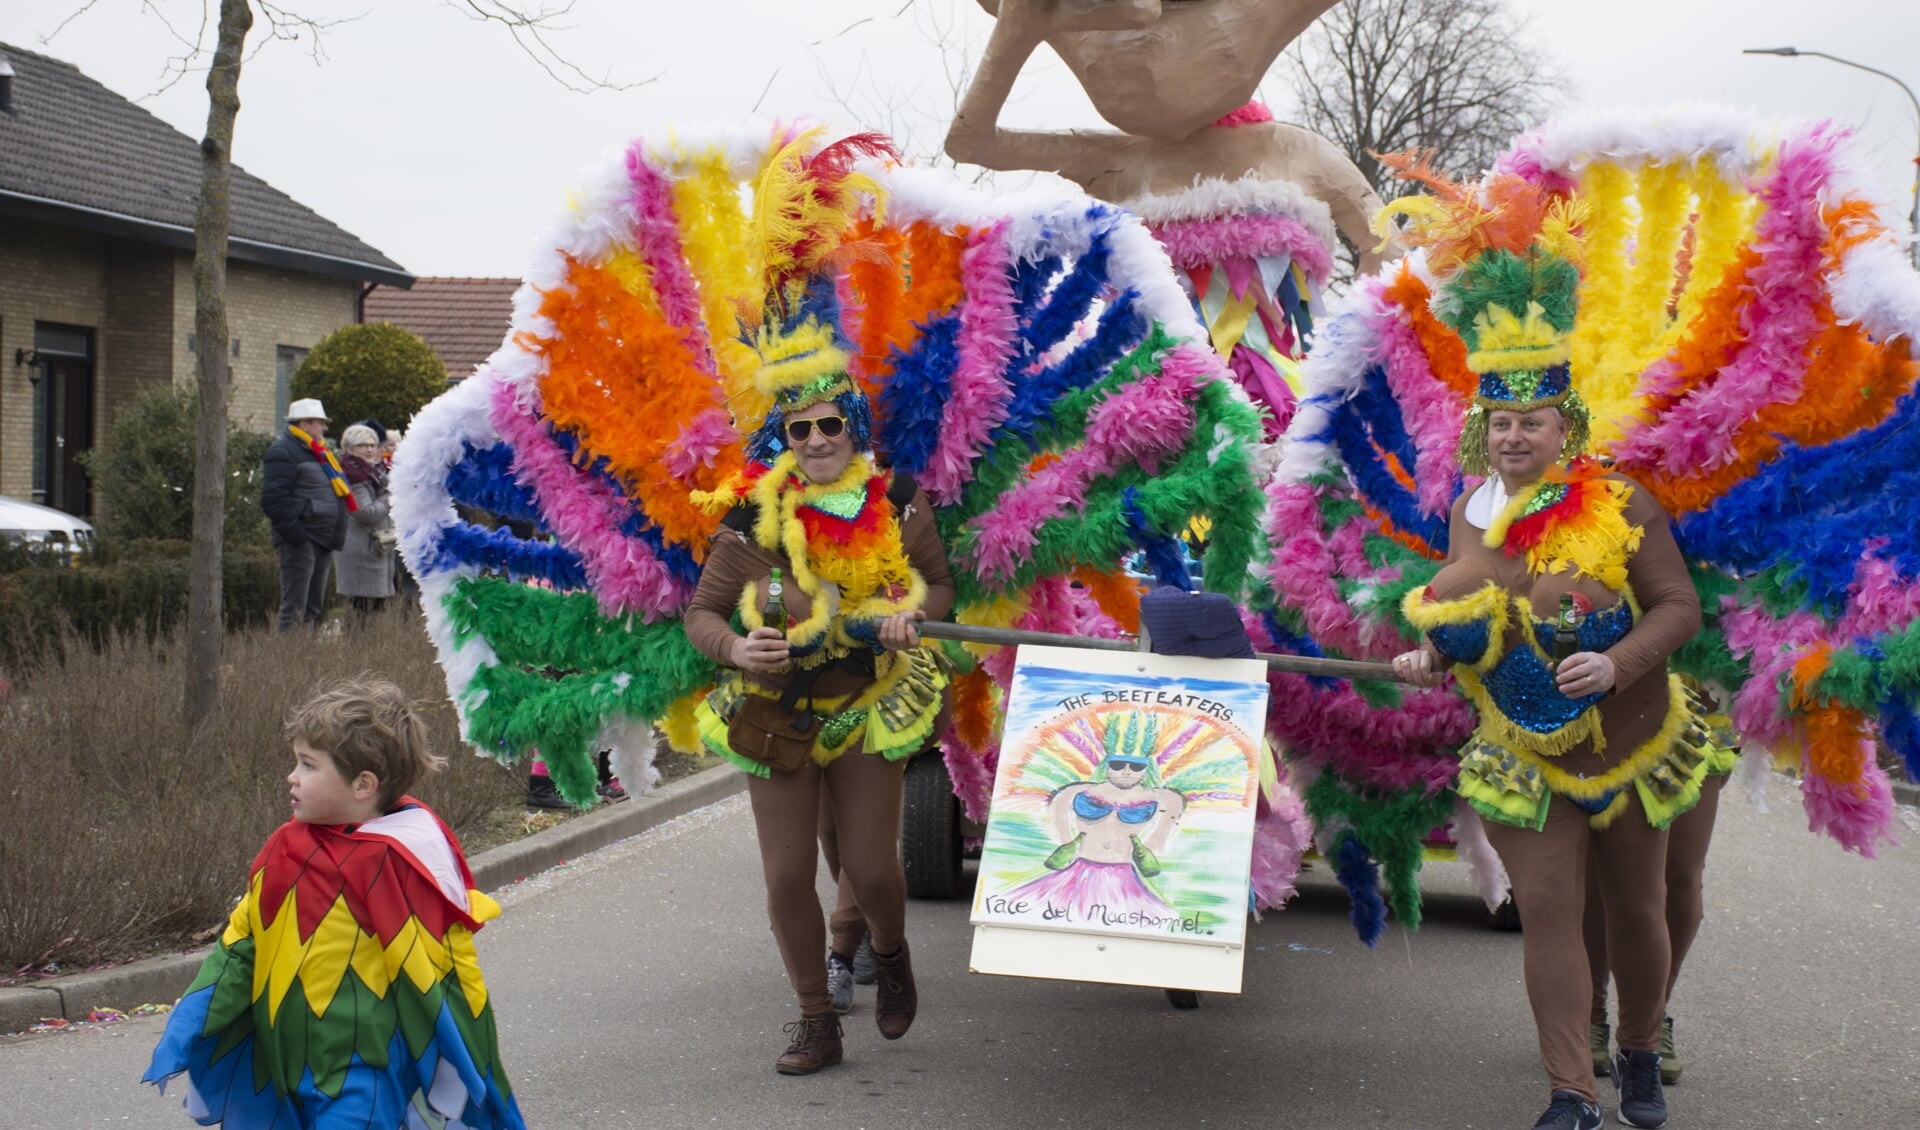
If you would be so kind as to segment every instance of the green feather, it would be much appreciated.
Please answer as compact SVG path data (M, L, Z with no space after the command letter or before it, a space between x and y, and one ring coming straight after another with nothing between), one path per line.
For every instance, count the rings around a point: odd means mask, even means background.
M1541 305L1546 322L1563 333L1573 329L1579 279L1578 270L1567 260L1535 248L1526 258L1504 250L1489 251L1473 259L1444 286L1444 301L1435 304L1435 311L1464 338L1469 351L1479 348L1475 320L1482 313L1496 304L1517 317L1524 317L1531 302Z

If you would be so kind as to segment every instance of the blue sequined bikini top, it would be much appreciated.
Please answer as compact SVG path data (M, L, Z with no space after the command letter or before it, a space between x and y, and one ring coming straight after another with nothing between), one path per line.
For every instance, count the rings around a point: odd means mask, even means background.
M1119 804L1112 804L1083 791L1075 795L1071 806L1076 815L1089 820L1100 820L1109 815L1117 812L1120 822L1127 824L1143 824L1151 820L1157 811L1157 801L1149 799L1145 801Z
M1456 663L1472 666L1493 704L1516 725L1533 734L1551 734L1573 722L1606 696L1599 694L1570 698L1559 692L1550 662L1555 623L1535 617L1524 601L1513 602L1537 646L1522 646L1494 655L1506 646L1505 639L1494 639L1490 616L1457 623L1436 625L1428 630L1427 637L1442 654ZM1584 616L1578 629L1580 651L1602 652L1624 639L1634 626L1635 616L1630 602L1624 598L1612 606Z

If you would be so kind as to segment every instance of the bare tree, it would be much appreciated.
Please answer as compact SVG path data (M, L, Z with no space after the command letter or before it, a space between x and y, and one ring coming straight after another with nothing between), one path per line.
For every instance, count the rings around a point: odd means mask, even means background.
M925 167L958 166L943 150L942 139L969 85L986 35L967 18L976 0L908 0L889 14L857 20L830 36L805 45L816 66L820 96L838 106L847 118L842 124L875 129L886 134L906 157ZM863 25L897 25L909 18L924 47L939 53L940 69L924 68L913 80L882 85L869 65L865 49L851 71L835 67L813 49L839 39ZM1002 179L993 170L978 168L971 172L971 182L1004 189L1020 187L1025 181Z
M248 0L221 0L214 56L207 73L209 108L206 131L201 143L202 183L196 214L194 266L196 354L199 382L186 660L185 719L190 734L212 715L219 700L223 621L222 600L227 418L231 384L228 354L229 330L225 300L231 210L231 147L239 105L238 86L245 38L254 21Z
M1564 102L1572 83L1547 54L1523 40L1525 26L1504 0L1346 0L1324 16L1287 52L1285 66L1302 124L1339 144L1385 200L1407 193L1411 186L1395 180L1373 155L1417 149L1432 151L1437 170L1467 176L1486 168L1512 138Z

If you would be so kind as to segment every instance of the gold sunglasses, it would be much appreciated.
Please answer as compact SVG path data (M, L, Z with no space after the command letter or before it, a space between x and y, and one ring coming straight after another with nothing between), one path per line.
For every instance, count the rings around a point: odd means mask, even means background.
M845 430L847 421L843 416L829 415L810 419L787 420L783 426L789 441L796 444L806 442L810 437L812 430L817 426L821 435L828 439L838 438Z

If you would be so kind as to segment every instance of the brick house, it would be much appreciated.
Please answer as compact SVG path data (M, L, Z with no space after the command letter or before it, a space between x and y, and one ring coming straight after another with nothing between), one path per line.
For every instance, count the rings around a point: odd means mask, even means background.
M146 384L194 379L193 226L201 172L198 143L62 61L0 43L0 494L39 501L87 517L95 510L89 482L73 457L103 441L114 412ZM375 283L405 288L413 279L401 266L351 234L236 165L233 171L227 302L232 346L232 416L243 428L270 433L280 426L289 379L306 351L332 330L359 320L361 297Z
M394 323L423 339L434 350L446 368L450 383L467 378L500 347L510 326L513 296L521 280L510 278L422 276L407 289L381 284L369 290L362 304L363 321Z

